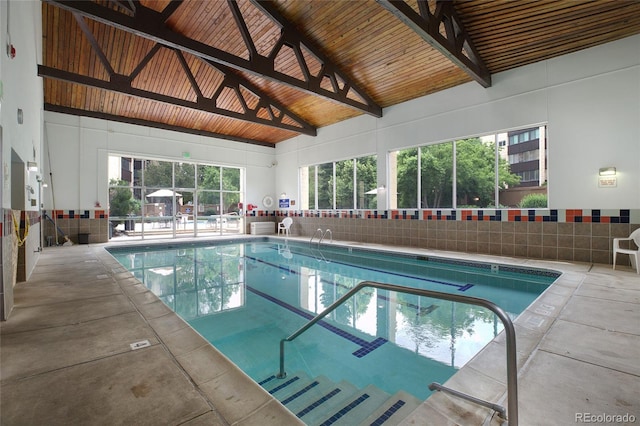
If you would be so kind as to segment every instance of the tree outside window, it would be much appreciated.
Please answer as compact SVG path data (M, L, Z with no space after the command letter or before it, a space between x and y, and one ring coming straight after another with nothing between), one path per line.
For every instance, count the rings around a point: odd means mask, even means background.
M371 209L377 207L377 159L375 155L310 166L300 167L300 188L302 204L301 209Z
M389 153L390 173L389 201L391 208L409 209L414 208L432 209L453 208L501 208L498 197L520 184L520 176L512 171L505 146L507 141L497 144L498 134L490 137L477 137L396 151ZM540 134L535 128L527 134L532 135Z

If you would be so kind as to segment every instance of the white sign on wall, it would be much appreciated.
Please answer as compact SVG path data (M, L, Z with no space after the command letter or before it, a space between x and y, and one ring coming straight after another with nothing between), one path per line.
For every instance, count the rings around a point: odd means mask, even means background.
M599 176L598 181L598 186L601 188L609 188L616 187L617 185L617 177L607 176Z

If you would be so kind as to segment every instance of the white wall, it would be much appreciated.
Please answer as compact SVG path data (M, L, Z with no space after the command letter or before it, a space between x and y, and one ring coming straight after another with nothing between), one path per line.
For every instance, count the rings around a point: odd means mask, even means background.
M549 188L549 208L640 209L640 35L615 42L494 75L492 87L486 89L473 82L385 109L380 120L364 115L320 130L316 138L300 136L276 145L276 157L279 165L276 175L276 193L297 194L297 174L300 166L339 160L365 154L378 153L379 184L385 184L386 156L389 151L407 147L508 130L543 123L548 124ZM616 188L599 188L597 183L598 169L605 166L615 166L618 171ZM386 202L382 199L379 208L386 209Z
M0 119L3 132L2 155L2 178L3 182L2 195L2 207L23 210L38 210L37 203L35 207L28 202L24 205L11 205L11 191L25 192L27 184L37 189L36 173L24 171L24 181L17 185L11 185L12 148L19 160L17 164L34 161L41 165L42 102L43 98L42 79L37 76L37 64L41 63L42 49L41 6L40 1L1 1L0 6L0 76L2 83L2 90L0 98ZM7 12L10 19L9 28L11 43L15 46L16 54L12 60L6 53L6 45L9 38L7 32ZM17 118L17 109L23 109L23 124L19 124ZM14 198L23 202L27 199L26 194Z
M106 154L113 152L181 160L183 150L191 153L191 161L247 167L247 202L263 207L261 201L266 194L275 198L283 192L298 203L298 167L370 154L378 154L379 185L386 184L386 155L390 150L501 131L544 123L548 125L549 155L549 202L551 208L640 209L640 35L612 43L494 75L492 88L485 89L474 82L385 109L381 120L365 115L318 130L318 137L300 136L278 144L275 149L161 130L45 112L45 137L51 152L56 209L92 209L98 201L103 207L107 205ZM616 188L598 188L597 171L602 166L615 166L619 173ZM45 197L45 207L52 208L51 200ZM383 198L380 207L387 208ZM270 167L275 159L278 166Z
M108 155L112 153L143 157L212 164L245 168L248 185L246 202L259 205L265 195L275 196L273 190L275 178L273 164L276 151L272 148L133 125L49 112L45 112L45 181L54 181L44 197L45 209L53 209L55 200L55 209L67 209L90 210L95 208L98 202L105 210L108 205ZM184 160L182 152L190 152L190 158ZM48 167L49 153L51 162L51 176Z

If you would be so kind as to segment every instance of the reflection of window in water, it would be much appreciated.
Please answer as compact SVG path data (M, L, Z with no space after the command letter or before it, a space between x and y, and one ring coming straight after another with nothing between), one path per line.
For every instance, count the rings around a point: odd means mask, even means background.
M142 280L148 288L181 317L187 320L236 309L245 305L245 291L242 258L237 255L209 250L181 249L169 252L147 253L142 260L135 262L142 266L137 272L132 270L138 277L142 272Z

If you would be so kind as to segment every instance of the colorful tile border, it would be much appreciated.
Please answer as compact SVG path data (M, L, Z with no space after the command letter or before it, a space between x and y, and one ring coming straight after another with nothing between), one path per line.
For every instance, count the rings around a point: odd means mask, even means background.
M248 217L266 217L271 216L282 217L286 216L312 218L346 218L402 220L475 221L524 222L590 223L605 223L640 224L640 209L474 209L427 209L423 210L411 209L395 209L391 210L304 210L294 211L290 210L266 211L253 211Z
M484 209L480 210L460 209L427 209L423 210L409 209L396 209L392 210L275 210L271 211L263 210L254 210L247 213L246 217L285 217L367 219L462 221L534 222L640 224L640 209ZM109 219L108 210L43 210L42 214L56 219ZM12 214L10 209L3 209L3 220L0 224L0 235L4 236L12 232ZM28 211L30 224L38 223L41 219L37 211ZM24 227L25 212L21 211L21 227Z
M42 214L48 214L51 218L64 219L104 219L109 217L107 211L103 210L52 210L48 211L44 210Z

